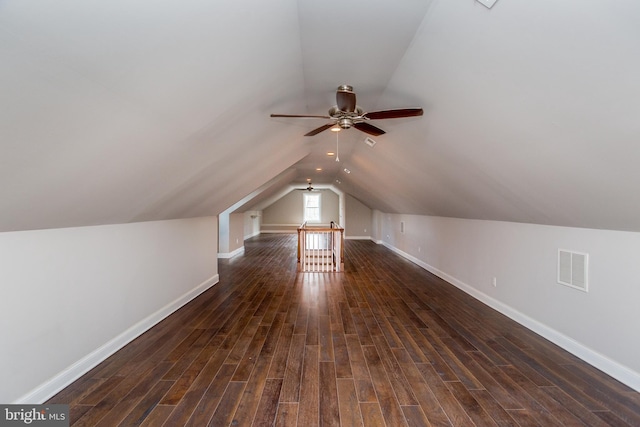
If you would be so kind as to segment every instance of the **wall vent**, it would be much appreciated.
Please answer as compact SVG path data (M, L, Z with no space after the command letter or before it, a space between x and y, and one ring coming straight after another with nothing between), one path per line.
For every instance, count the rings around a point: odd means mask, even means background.
M365 140L365 143L370 147L374 147L376 143L377 142L369 137L368 136Z
M558 251L558 283L586 292L588 292L588 254L560 249Z

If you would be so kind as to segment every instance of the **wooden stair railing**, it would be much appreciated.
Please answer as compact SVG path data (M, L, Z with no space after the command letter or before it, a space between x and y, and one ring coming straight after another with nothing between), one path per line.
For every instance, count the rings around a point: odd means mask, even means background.
M299 271L312 271L319 272L342 271L344 266L344 229L332 221L330 227L318 227L310 226L305 222L298 229L298 244L297 253L298 267Z

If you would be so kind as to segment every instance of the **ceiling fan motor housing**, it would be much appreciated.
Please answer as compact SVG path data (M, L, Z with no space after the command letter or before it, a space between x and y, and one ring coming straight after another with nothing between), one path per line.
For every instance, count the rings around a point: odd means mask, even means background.
M353 121L349 118L342 118L336 123L343 129L348 129L353 125Z

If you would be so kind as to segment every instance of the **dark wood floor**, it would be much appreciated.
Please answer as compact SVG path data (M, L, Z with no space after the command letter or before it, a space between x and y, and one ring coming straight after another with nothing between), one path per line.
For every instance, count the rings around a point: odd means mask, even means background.
M220 282L52 398L49 403L70 403L72 426L202 426L249 425L440 426L506 425L535 426L640 426L640 395L392 252L369 241L347 241L345 273L296 273L295 235L263 235L247 241L244 255L220 262Z

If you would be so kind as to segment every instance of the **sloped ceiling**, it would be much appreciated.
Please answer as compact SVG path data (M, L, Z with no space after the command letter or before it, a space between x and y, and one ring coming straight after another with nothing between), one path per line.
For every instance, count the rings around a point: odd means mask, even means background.
M36 229L215 215L233 206L249 210L283 188L310 180L317 184L332 184L373 208L393 212L640 231L639 166L640 148L640 3L631 0L609 1L499 0L491 10L472 0L352 0L211 1L207 0L156 1L4 0L0 6L0 231ZM363 142L366 135L354 129L308 137L301 136L325 122L315 119L271 119L269 113L324 114L335 102L335 90L340 83L354 86L360 106L369 110L422 106L424 117L375 121L386 132L372 149ZM338 146L340 162L326 154Z

